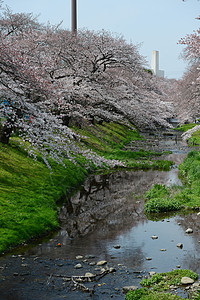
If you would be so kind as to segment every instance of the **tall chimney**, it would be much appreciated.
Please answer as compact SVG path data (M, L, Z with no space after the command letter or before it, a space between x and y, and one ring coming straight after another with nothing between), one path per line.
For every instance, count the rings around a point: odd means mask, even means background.
M72 33L76 34L77 32L77 0L71 0L71 29Z

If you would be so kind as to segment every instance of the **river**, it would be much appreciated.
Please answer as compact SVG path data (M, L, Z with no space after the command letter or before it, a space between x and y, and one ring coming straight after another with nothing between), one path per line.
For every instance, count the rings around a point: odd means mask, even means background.
M200 243L199 236L200 226L199 220L200 216L196 213L173 215L164 214L159 221L148 220L143 211L144 203L143 195L155 182L167 185L181 185L178 175L177 165L182 162L188 150L179 138L166 137L159 140L164 150L171 150L173 153L162 157L176 162L169 172L159 171L119 171L104 175L95 175L89 176L77 192L60 209L59 217L60 221L60 231L33 244L18 248L13 252L0 258L0 300L8 300L71 299L85 299L123 299L122 286L133 285L139 286L141 279L151 271L160 272L166 272L176 268L190 269L200 274ZM84 285L91 292L84 292L76 287L74 282L69 278L76 275L83 275L87 272L98 275L102 272L102 267L97 266L97 262L103 260L107 262L106 266L114 268L115 272L107 274L98 280L84 283ZM194 230L192 234L184 233L188 226ZM155 142L153 147L161 148L159 142ZM183 243L183 248L177 247L177 243ZM151 239L155 234L158 239ZM182 297L188 297L183 292ZM76 264L81 264L80 269ZM154 137L154 141L158 140Z

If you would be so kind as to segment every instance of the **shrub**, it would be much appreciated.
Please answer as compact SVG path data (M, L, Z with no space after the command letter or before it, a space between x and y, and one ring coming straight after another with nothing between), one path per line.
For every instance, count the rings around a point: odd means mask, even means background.
M144 206L145 212L148 213L158 213L162 212L175 211L180 210L181 206L180 202L178 200L169 198L153 198L155 199L150 199Z

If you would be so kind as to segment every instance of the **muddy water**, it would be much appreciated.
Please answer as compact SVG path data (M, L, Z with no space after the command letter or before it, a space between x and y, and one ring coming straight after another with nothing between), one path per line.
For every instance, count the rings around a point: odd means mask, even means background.
M163 272L178 268L188 268L200 274L200 222L197 213L175 216L163 215L161 221L152 221L147 219L143 211L144 201L142 195L155 183L170 185L174 184L181 185L178 175L177 165L184 159L187 151L180 141L169 139L163 144L169 146L173 153L164 158L174 160L175 165L169 172L149 171L142 171L132 172L124 171L103 175L90 176L79 190L66 204L61 207L59 216L61 227L60 231L47 239L20 249L9 255L0 258L0 300L8 299L19 300L26 299L30 300L43 299L125 299L121 288L126 285L139 285L140 279L150 271ZM106 260L109 267L114 267L116 272L105 276L96 282L84 283L86 287L90 289L92 293L86 293L76 289L72 282L64 279L73 275L83 275L87 272L99 274L100 270L95 263L101 260ZM194 232L189 235L184 232L190 226ZM82 269L74 269L77 263L81 263ZM177 247L178 242L184 244L182 249ZM156 240L151 239L153 235L159 236ZM77 255L84 257L76 259ZM61 246L57 247L59 242Z

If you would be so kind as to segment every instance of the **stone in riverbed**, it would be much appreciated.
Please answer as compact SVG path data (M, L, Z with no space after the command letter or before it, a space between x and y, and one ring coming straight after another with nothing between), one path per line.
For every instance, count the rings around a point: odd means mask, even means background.
M95 275L89 272L87 272L86 274L85 272L85 277L94 277Z
M193 284L194 282L194 280L188 277L182 277L181 282L181 284L185 285L189 284Z
M120 249L121 246L119 245L114 245L113 247L116 249Z
M152 237L153 240L158 239L158 236L154 235Z
M122 289L123 293L126 293L130 291L134 291L138 289L138 287L136 286L124 286Z
M149 274L151 276L155 275L157 273L154 271L150 271Z
M103 260L98 262L97 261L97 266L103 266L103 265L107 264L107 261Z
M116 269L112 267L109 269L110 274L111 273L112 273L116 272Z
M78 265L74 265L76 266L73 268L78 269L82 268L82 265L80 264L76 264Z
M190 228L188 228L185 232L189 234L194 232L193 231L191 228Z
M83 259L83 256L79 255L77 256L76 257L77 260Z

